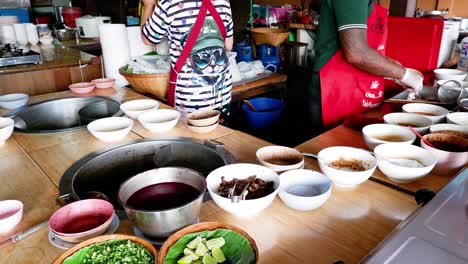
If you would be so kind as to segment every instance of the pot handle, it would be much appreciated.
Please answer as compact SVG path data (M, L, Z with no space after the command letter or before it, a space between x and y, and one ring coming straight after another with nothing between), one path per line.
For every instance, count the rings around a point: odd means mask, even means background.
M208 139L204 141L204 145L211 148L216 149L220 148L224 148L224 144L223 143L218 141L214 139Z

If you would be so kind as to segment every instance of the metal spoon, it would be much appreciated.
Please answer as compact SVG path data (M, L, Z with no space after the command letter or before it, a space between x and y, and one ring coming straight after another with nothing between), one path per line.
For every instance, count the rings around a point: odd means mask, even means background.
M314 154L305 152L302 152L303 155L307 157L311 157L317 159L315 160L319 160L326 164L329 164L322 158L321 158L318 156Z

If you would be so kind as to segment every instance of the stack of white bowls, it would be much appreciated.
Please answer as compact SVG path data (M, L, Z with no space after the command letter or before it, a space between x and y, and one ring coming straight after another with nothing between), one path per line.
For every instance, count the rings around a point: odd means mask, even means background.
M13 24L19 23L18 22L18 17L16 16L0 16L0 43L5 43L12 44L16 43L16 37L14 28Z

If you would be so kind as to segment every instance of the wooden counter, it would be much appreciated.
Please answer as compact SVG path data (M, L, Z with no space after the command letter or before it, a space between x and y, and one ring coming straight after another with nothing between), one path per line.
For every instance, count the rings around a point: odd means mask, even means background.
M282 88L282 84L284 84L287 80L287 75L277 73L273 73L271 76L261 79L253 81L240 83L233 86L232 91L232 101L233 103L252 97L273 91Z
M309 212L301 212L290 209L277 197L269 207L253 219L241 219L224 212L211 201L204 203L200 217L201 221L220 221L233 224L247 231L256 241L260 254L260 263L332 263L338 260L343 260L347 263L356 263L362 258L404 219L418 207L411 196L371 181L367 181L356 188L351 190L333 188L331 197L322 208ZM0 149L0 179L4 183L0 188L0 199L18 199L24 201L26 205L24 219L12 234L29 228L48 219L56 208L54 200L58 193L57 185L63 172L73 163L85 155L110 144L99 142L84 130L75 132L44 135L15 134ZM133 130L121 143L144 137L166 138L171 137L191 137L201 140L216 137L241 162L255 162L255 153L258 148L270 144L247 134L220 126L213 133L202 135L194 135L180 122L176 128L166 133L151 134L137 124ZM47 237L47 227L15 244L0 248L0 263L49 263L64 251L50 244ZM125 100L142 97L126 89L119 89L113 96ZM121 222L118 232L133 234L131 224L126 220ZM70 96L68 92L39 97L43 99ZM314 161L307 159L306 169L317 169ZM33 97L31 101L37 101L39 98Z

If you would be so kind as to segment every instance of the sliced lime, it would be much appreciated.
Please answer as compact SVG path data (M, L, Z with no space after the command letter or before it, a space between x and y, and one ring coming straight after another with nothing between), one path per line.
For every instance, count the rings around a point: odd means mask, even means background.
M196 260L199 259L199 256L195 254L196 253L192 250L188 248L185 248L184 251L184 255L189 256L193 257L192 258L192 260Z
M196 249L198 245L199 244L200 244L202 240L201 237L197 236L196 238L189 242L186 246L187 248L192 249Z
M217 237L219 238L214 238L207 241L206 244L207 248L210 250L211 250L216 247L221 248L225 243L225 241L223 237Z
M210 254L206 254L203 258L202 263L205 264L216 264L218 263Z
M179 264L191 264L193 260L193 257L189 255L183 257L176 262Z
M198 244L198 245L196 249L195 254L201 257L208 253L208 248L202 243Z
M222 262L226 261L226 259L222 250L218 247L214 247L212 250L212 254L213 258L219 263L223 263Z

